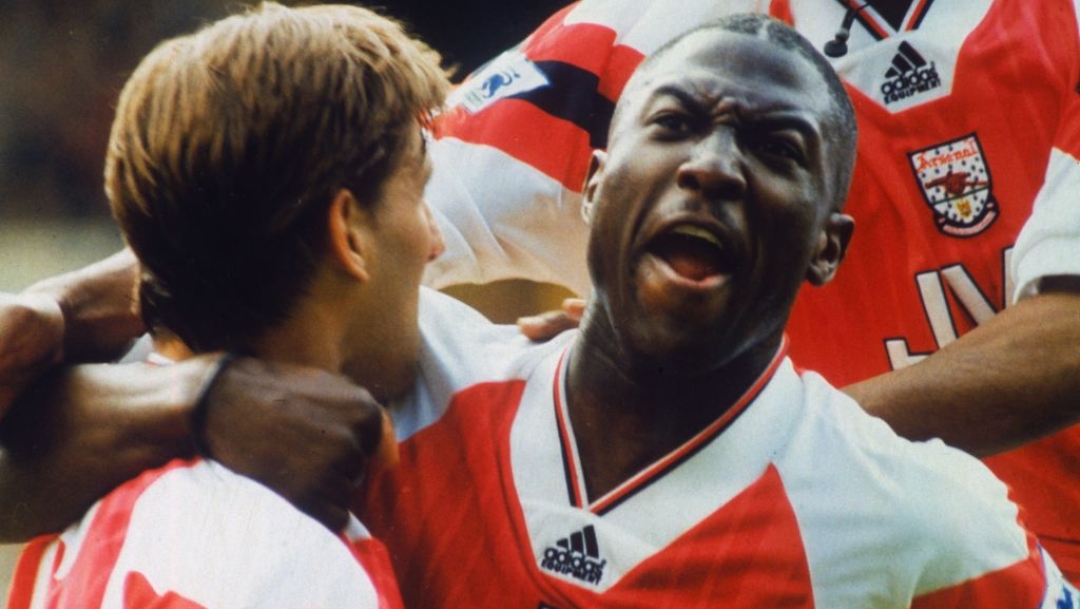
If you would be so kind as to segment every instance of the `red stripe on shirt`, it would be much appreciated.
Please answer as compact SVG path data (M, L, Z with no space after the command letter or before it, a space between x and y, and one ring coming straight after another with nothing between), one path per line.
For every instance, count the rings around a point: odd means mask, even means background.
M674 541L639 563L611 588L601 593L543 574L547 584L569 600L567 605L581 607L653 607L669 608L734 607L815 609L812 579L798 520L779 472L770 464L760 478Z
M530 37L524 47L525 54L531 61L557 61L567 63L596 74L599 78L598 92L611 101L617 101L627 81L645 56L640 51L624 45L616 44L616 32L608 27L589 23L578 23L569 25L555 24Z
M910 20L905 24L903 29L906 31L912 31L918 27L928 10L930 2L929 0L920 0L915 10L911 12Z
M184 597L172 590L160 595L156 592L143 574L136 571L129 573L125 579L123 607L127 609L206 609L206 607Z
M100 607L110 577L103 575L113 571L123 548L133 508L144 491L166 473L179 467L189 466L193 461L176 459L162 468L148 471L117 488L100 503L93 520L87 528L89 532L79 548L66 548L67 552L74 551L78 552L69 574L60 580L52 582L46 600L46 607L70 609ZM13 596L29 599L33 592L34 579L18 581L19 590L13 589ZM59 560L49 570L49 577L53 577L59 566Z
M582 189L588 164L588 156L591 151L588 133L571 122L554 117L526 101L515 99L504 99L475 115L470 115L461 107L440 117L439 136L450 136L472 143L493 146L560 182L567 188L577 191Z
M880 23L867 11L861 9L866 8L865 2L858 0L846 0L846 4L849 9L859 9L858 18L876 38L881 39L889 38L891 27L887 28Z
M57 540L58 535L46 535L34 539L25 547L20 555L13 575L7 607L9 609L29 609L33 598L34 587L41 569L41 563L51 543ZM63 552L63 542L58 542L60 546L57 556L57 561ZM55 563L51 571L55 572Z
M555 376L553 391L556 423L563 457L563 465L566 476L571 505L577 508L586 509L586 493L583 480L579 474L580 463L576 456L576 448L564 397L567 357L566 351L560 357Z
M1080 160L1080 120L1071 119L1062 121L1054 138L1054 146ZM1080 79L1076 84L1077 92L1068 99L1066 107L1062 111L1061 116L1068 117L1080 117ZM1080 75L1076 75L1079 80Z
M911 609L952 609L958 607L1002 608L1039 607L1046 592L1046 581L1044 565L1038 546L1033 536L1029 532L1028 537L1029 554L1027 558L1007 567L943 589L918 596L912 602ZM1055 594L1059 592L1051 589L1050 593Z
M472 143L492 146L555 179L568 189L579 192L582 188L592 148L589 133L573 123L553 116L526 101L510 98L500 101L474 114L462 107L453 108L440 116L434 129L438 137L450 136ZM565 10L548 21L525 44L523 52L532 62L555 61L569 64L598 75L597 93L612 101L616 101L630 77L643 58L642 53L627 46L615 44L616 33L608 27L589 23L563 25Z
M783 22L790 26L794 27L794 19L789 0L771 0L769 8L769 15L773 18Z
M373 585L378 596L378 609L403 609L403 602L400 595L397 581L392 568L389 554L385 546L380 542L372 538L356 540L350 540L343 534L339 536L367 574Z

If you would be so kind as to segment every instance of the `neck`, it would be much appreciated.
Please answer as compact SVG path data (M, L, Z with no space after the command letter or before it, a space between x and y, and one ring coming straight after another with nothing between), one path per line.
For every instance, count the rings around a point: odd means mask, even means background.
M347 353L343 349L341 326L329 310L325 310L319 303L309 298L303 298L287 319L267 331L248 346L252 355L264 360L317 368L334 373L341 373Z
M414 327L399 327L372 314L373 308L366 303L320 299L309 299L291 320L267 335L257 346L256 354L263 358L316 367L345 376L368 391L379 401L385 401L403 393L412 387L416 374L419 339Z
M567 383L567 407L574 430L589 497L597 498L605 494L688 441L730 410L764 372L776 354L782 340L782 333L745 351L720 367L700 374L687 375L648 371L659 369L654 363L628 360L606 332L594 330L596 324L586 324L570 355ZM618 437L620 442L611 442L611 437Z
M419 341L414 341L407 337L401 337L388 341L380 339L365 340L360 349L354 352L351 358L345 361L342 372L354 382L368 390L374 398L384 403L405 393L413 388L418 371L417 354L419 350Z
M337 374L341 374L368 390L377 400L385 400L410 388L415 377L416 356L418 340L414 311L412 325L395 324L379 312L389 308L379 303L376 295L364 290L344 289L333 273L325 273L316 277L287 319L267 332L250 346L254 354L263 359L319 368Z
M341 374L344 360L341 345L341 332L325 322L328 317L312 314L310 302L299 306L286 320L267 330L259 338L239 347L243 354L264 360L317 368ZM153 337L154 350L163 356L174 361L184 360L196 354L176 334L160 329ZM318 318L321 323L311 323Z
M386 400L409 390L415 380L419 346L416 300L401 304L395 309L386 306L380 295L357 291L336 281L334 273L326 272L316 277L285 319L263 332L261 336L242 347L244 352L264 360L316 368L345 376L366 389L378 400ZM191 353L183 343L171 334L163 333L155 338L155 350L174 361L190 357ZM396 311L401 314L387 314L386 311Z
M348 353L343 365L343 373L370 392L377 400L384 401L400 396L413 388L417 375L421 340L417 321L419 313L417 300L419 293L418 288L413 298L397 302L394 307L387 307L383 301L387 299L380 293L372 292L355 304L351 315L345 320L344 341L348 348Z

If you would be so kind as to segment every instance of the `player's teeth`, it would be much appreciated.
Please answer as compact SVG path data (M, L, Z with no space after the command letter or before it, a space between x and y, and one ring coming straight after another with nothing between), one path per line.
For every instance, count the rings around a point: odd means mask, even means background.
M672 231L677 234L703 239L718 247L722 247L722 245L718 239L710 232L698 227L690 226L679 226Z

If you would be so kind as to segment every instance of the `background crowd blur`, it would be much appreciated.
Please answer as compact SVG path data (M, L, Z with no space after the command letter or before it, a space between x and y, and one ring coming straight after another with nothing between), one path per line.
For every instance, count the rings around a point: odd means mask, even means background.
M117 94L134 66L156 43L242 9L247 2L232 0L95 0L86 3L63 0L0 0L0 290L20 290L39 278L79 267L119 249L120 237L112 223L102 188L103 159ZM517 42L569 0L519 0L509 3L492 0L384 0L363 5L380 7L411 24L413 30L439 50L462 77L484 61ZM507 311L503 318L552 302L560 293L543 286L511 284L482 290L463 288L457 292L488 311ZM0 545L0 600L5 597L17 547ZM299 4L291 0L277 0L283 4Z
M0 0L0 289L16 289L43 274L78 265L82 260L97 258L97 252L114 250L120 241L109 223L101 182L104 151L116 96L131 69L158 41L238 10L244 4L233 0L95 0L91 2L69 2L62 0ZM508 4L490 0L456 0L447 3L424 0L384 0L380 5L408 22L465 75L487 58L518 41L566 0L526 0Z

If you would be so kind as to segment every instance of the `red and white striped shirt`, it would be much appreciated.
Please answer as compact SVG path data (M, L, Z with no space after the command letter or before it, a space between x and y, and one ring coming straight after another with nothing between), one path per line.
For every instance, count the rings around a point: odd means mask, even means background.
M739 403L683 445L602 497L588 496L563 390L563 357L577 333L567 333L548 344L532 345L509 326L494 326L450 297L425 292L421 309L424 349L420 381L412 397L390 407L402 441L400 467L368 479L361 517L390 550L407 607L430 609L490 607L647 609L704 607L1071 608L1080 600L1033 538L1018 522L1018 508L1007 499L1007 488L976 459L937 442L912 443L902 439L812 372L800 377L782 351Z
M869 6L858 13L845 56L832 60L854 101L859 125L858 158L847 208L858 227L841 270L830 286L802 291L788 328L793 359L841 386L912 364L993 316L1045 275L1080 275L1080 3L1074 0L918 0L901 16L884 16ZM520 277L566 285L583 294L591 289L584 263L588 229L580 217L580 192L592 147L603 146L614 101L639 60L682 32L720 16L741 11L767 12L790 23L820 49L833 38L848 8L866 4L850 0L586 0L555 15L518 48L494 60L460 87L431 150L435 171L426 196L441 220L448 251L429 268L429 284L442 285ZM1080 425L986 462L1011 486L1030 524L1073 580L1080 583Z
M401 600L384 547L353 518L344 534L336 535L263 486L210 460L177 460L123 484L100 501L79 522L58 535L43 536L31 542L20 557L13 580L7 609L145 609L340 608L401 609Z

